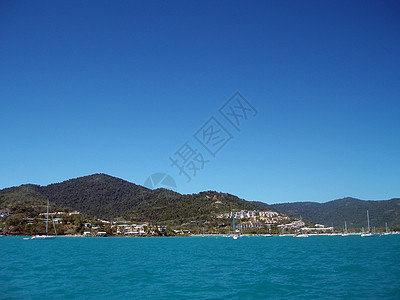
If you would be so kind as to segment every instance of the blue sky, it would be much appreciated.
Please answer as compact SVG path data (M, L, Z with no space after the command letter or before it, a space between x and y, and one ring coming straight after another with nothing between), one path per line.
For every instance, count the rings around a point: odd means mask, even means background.
M194 193L205 190L228 192L243 198L271 203L303 201L323 202L347 196L373 200L400 197L400 117L400 4L394 1L87 1L6 1L0 0L0 95L1 107L0 188L30 183L43 185L100 172L141 184L153 173L162 172L173 177L180 193ZM193 137L212 116L233 137L213 156ZM238 90L258 112L241 119L239 132L218 111ZM185 142L199 155L207 162L194 173L187 164L181 164L190 176L191 181L171 163Z

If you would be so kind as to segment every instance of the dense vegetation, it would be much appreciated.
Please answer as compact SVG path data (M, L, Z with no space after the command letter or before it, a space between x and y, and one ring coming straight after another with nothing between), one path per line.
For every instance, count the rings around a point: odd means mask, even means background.
M94 217L106 219L112 219L123 215L138 206L152 191L144 187L133 184L124 180L103 174L96 174L69 180L63 182L40 187L40 192L54 204L60 206L68 207Z
M36 216L40 212L45 212L46 201L49 200L53 207L52 211L59 209L76 210L95 219L99 218L108 220L120 218L127 220L140 221L148 221L154 223L166 223L179 225L186 222L200 220L211 221L216 214L237 210L265 209L265 205L249 202L229 194L211 191L188 195L184 195L165 189L152 190L105 174L95 174L45 186L27 185L0 190L0 209L7 209L14 213L23 213L27 216Z
M349 197L324 203L306 202L275 204L271 206L282 213L296 217L300 217L310 220L315 223L324 224L330 226L333 224L336 227L343 227L345 220L350 228L358 228L367 227L367 222L366 211L369 210L369 213L371 226L384 227L386 222L392 227L400 224L400 199L398 198L382 201L365 201Z
M182 195L163 189L159 189L148 195L150 197L146 199L132 211L128 212L126 216L136 220L156 222L162 221L172 223L170 224L179 225L188 221L197 221L202 220L211 221L216 214L230 212L230 211L263 209L261 206L238 198L238 197L225 193L219 193L212 191L202 192L198 194Z

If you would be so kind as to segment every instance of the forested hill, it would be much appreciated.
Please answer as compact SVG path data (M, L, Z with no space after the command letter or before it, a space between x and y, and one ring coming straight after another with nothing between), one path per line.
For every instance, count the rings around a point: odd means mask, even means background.
M165 189L152 190L105 174L95 174L45 186L27 185L0 190L0 209L8 208L12 211L28 210L33 213L44 209L45 202L49 199L50 203L60 208L66 208L79 211L92 217L107 219L121 218L138 221L163 222L169 221L174 223L185 222L192 220L206 220L217 214L237 210L264 209L268 206L246 201L230 194L211 191L188 195L184 195Z
M302 202L275 204L270 205L280 212L288 215L302 218L314 222L331 226L332 224L336 227L343 227L345 220L350 228L358 228L367 227L367 220L366 211L369 211L371 226L384 227L386 222L391 226L400 225L400 198L396 198L388 200L378 201L366 201L348 197L341 199L335 200L324 203L308 202Z
M29 184L0 190L0 210L6 210L16 213L22 213L26 216L35 216L41 212L45 212L47 199L55 209L64 208L77 211L95 218L108 219L122 218L126 220L160 222L167 222L177 224L193 220L209 220L217 214L241 210L269 210L274 209L281 213L298 218L301 217L305 220L330 226L343 227L345 220L350 228L359 228L367 226L366 211L369 211L372 226L383 227L386 221L389 226L400 225L400 198L382 201L367 201L351 198L345 198L324 203L306 202L286 203L269 205L265 203L246 201L228 193L220 193L213 191L202 192L197 194L184 195L165 189L151 190L136 184L104 174L94 174L44 186L33 185Z
M96 174L68 180L63 182L41 187L40 191L53 203L58 206L67 207L76 210L94 217L111 219L122 215L138 206L151 191L146 188L115 177L104 174Z

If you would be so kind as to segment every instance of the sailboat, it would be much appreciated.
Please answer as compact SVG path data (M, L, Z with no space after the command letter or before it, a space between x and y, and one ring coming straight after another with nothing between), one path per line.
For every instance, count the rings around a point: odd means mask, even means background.
M31 239L54 239L57 237L55 236L48 235L48 231L49 215L49 201L48 199L47 203L46 226L46 234L44 235L36 235L31 237ZM57 234L56 231L55 225L54 224L54 220L53 223L55 234Z
M235 240L239 238L239 235L236 234L235 223L235 212L232 212L233 220L233 239L235 239Z
M369 213L367 209L367 217L368 231L366 233L362 233L361 236L362 237L370 237L374 236L374 233L370 231L370 226Z
M380 235L389 235L392 233L390 232L389 232L387 224L387 222L385 223L386 231Z
M347 229L347 223L345 220L345 224L344 233L343 231L342 236L349 236Z

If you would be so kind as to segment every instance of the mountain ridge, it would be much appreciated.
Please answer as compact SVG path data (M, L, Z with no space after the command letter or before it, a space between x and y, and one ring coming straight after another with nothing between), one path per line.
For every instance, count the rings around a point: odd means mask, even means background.
M292 216L300 217L310 220L315 223L338 227L343 227L345 220L350 228L361 228L367 226L366 211L369 210L370 218L372 226L384 227L386 222L390 226L400 225L400 198L393 198L386 200L363 200L351 197L345 197L339 199L331 200L323 203L313 202L299 202L287 203L271 204L271 206L282 213Z
M166 221L183 222L194 219L206 219L218 213L235 210L250 210L254 209L263 210L275 210L287 215L326 225L342 226L346 220L350 228L366 226L366 209L370 210L371 223L376 226L384 226L386 221L390 225L400 225L400 198L394 198L387 200L363 200L351 197L332 200L323 203L306 201L307 202L293 202L270 204L258 201L248 201L231 194L212 191L206 191L194 194L181 194L164 188L160 188L152 190L140 185L112 176L102 173L95 174L69 179L64 181L43 186L31 184L24 184L17 187L10 187L0 190L0 209L4 209L8 205L17 211L24 201L33 207L35 202L43 205L47 199L54 205L80 211L92 217L107 219L123 218L141 221Z

